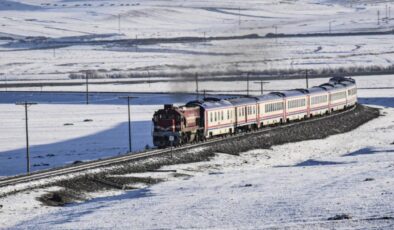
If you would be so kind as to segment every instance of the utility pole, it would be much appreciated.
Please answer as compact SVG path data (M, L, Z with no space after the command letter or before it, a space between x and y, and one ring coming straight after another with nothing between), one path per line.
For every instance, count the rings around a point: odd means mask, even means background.
M195 76L196 90L196 97L198 101L199 97L199 88L198 85L199 87L198 82L199 84L198 79L198 75L196 72Z
M30 157L29 144L29 140L28 123L28 107L32 105L36 105L38 103L28 102L19 102L15 104L17 105L21 105L25 107L25 117L26 141L26 157L27 165L26 163L27 174L30 174Z
M238 12L239 18L238 23L239 21L238 25L239 23L239 28L241 24L241 15L240 11L241 11L239 6Z
M306 86L306 88L309 88L309 83L308 74L308 70L305 70Z
M273 25L273 27L275 30L275 43L277 44L278 39L278 35L277 32L278 28L277 25Z
M89 80L88 82L89 76L88 78L89 71L87 71L85 72L86 86L86 103L88 106L89 102Z
M151 78L149 70L147 71L148 75L148 82L150 88L151 85Z
M249 96L249 74L250 74L248 71L247 76L247 96Z
M261 94L262 96L264 91L263 86L265 84L269 84L269 82L263 81L257 81L253 83L258 84L262 85L261 86Z
M121 27L120 29L121 23L121 16L122 15L118 14L118 32L120 35L121 31Z
M8 90L7 77L7 75L4 75L5 81L5 92L9 91Z
M386 3L385 8L385 15L386 17L385 16L386 22L387 24L388 22L388 6Z
M132 140L131 123L131 117L130 104L130 100L133 99L137 98L138 97L127 96L123 96L125 97L120 97L120 99L127 99L128 107L128 125L129 141L128 139L129 143L129 151L131 154L132 150Z

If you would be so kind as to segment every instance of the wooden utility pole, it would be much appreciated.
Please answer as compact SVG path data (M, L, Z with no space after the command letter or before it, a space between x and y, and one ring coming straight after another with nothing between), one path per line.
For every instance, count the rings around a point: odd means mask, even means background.
M128 107L128 132L129 136L128 140L129 144L129 151L131 154L132 150L132 140L131 123L131 117L130 104L130 100L133 99L137 98L138 97L129 96L125 96L123 97L119 97L122 99L127 99Z
M247 96L249 96L249 74L251 73L247 73Z
M121 25L120 27L121 23L121 16L122 15L118 14L118 31L119 35L121 32Z
M308 74L308 70L305 70L305 74L306 84L306 88L309 88L309 83Z
M86 71L85 75L86 83L86 103L88 106L89 102L89 80L88 82L89 76L88 77L89 71Z
M32 105L36 105L38 103L28 102L19 102L15 104L24 106L25 110L25 123L26 141L26 166L27 174L30 174L30 158L29 143L29 139L28 116L28 107Z
M198 82L199 84L198 79L198 75L196 72L195 76L196 90L196 95L197 101L199 98L199 87Z

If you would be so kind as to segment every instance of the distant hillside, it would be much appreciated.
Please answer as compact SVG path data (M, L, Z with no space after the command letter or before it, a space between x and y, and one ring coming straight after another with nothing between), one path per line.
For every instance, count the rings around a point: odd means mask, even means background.
M31 10L36 10L41 9L41 7L17 2L6 0L1 0L0 3L0 11L5 10L18 10L22 11Z

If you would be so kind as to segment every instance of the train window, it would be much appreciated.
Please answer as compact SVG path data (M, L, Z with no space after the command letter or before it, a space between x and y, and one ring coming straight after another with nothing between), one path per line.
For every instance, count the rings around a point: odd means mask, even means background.
M331 100L333 100L333 101L346 98L346 91L341 92L335 93L331 95Z
M300 107L305 106L306 102L306 100L304 99L296 99L298 100L293 100L288 102L288 107L289 109L292 108Z
M210 121L211 122L213 122L213 119L212 112L209 113Z
M224 120L223 111L221 111L221 120Z
M213 113L215 114L215 121L217 121L217 112Z
M230 112L231 111L227 110L227 119L230 119Z

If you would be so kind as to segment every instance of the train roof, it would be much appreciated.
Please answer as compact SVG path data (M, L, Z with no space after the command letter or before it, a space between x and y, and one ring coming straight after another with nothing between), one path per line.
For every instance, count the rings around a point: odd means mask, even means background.
M279 92L281 93L286 97L290 97L305 96L308 92L307 90L303 89L295 89L291 90L283 91Z
M227 99L231 104L237 106L235 105L247 104L256 103L257 99L256 97L236 97L238 98L233 98Z
M268 101L280 99L283 99L283 94L282 94L279 92L271 92L271 93L264 95L258 96L256 97L258 101Z
M325 83L318 86L318 87L322 88L328 91L334 89L335 85L334 87L334 84L329 83Z
M307 89L310 95L311 94L316 94L323 93L327 92L327 89L322 87L316 86L312 87Z
M339 83L334 83L330 82L332 83L326 83L319 86L320 87L326 89L328 91L332 91L334 90L346 88L346 85Z
M206 109L220 108L232 106L232 104L227 100L225 100L217 98L204 98L203 100L199 100L193 101L187 103L186 106L193 106L197 105L202 107Z
M337 89L346 88L346 85L338 83L339 84L334 84L334 88Z
M347 81L343 81L338 84L341 84L347 87L355 85L355 83L353 82Z

